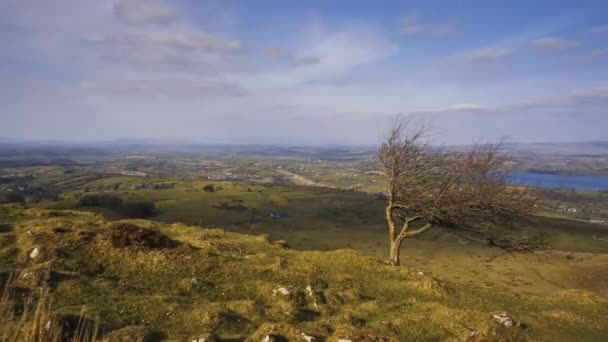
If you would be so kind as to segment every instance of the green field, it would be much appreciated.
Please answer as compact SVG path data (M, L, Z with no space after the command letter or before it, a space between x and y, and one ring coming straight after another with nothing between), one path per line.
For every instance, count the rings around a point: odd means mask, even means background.
M183 223L205 227L222 227L231 231L254 235L267 234L274 240L284 240L290 247L300 250L331 250L349 248L381 260L387 257L388 244L383 215L383 201L375 195L359 192L317 187L244 184L193 180L167 179L158 180L118 177L108 177L85 184L84 188L119 195L127 201L154 201L159 211L153 220L169 223ZM403 247L403 258L408 266L431 273L443 279L463 283L475 283L483 279L483 286L520 293L541 293L572 288L588 289L601 293L607 293L605 282L608 278L608 242L592 239L595 234L606 235L606 229L600 226L540 217L528 228L534 232L543 231L548 237L551 253L518 254L508 253L503 250L463 239L439 227L417 239L408 240ZM83 193L79 188L65 194L64 201L38 204L46 208L89 210L100 212L110 219L126 218L112 209L92 207L77 207L77 200ZM143 183L171 184L171 189L141 189ZM217 208L220 203L244 206L240 209ZM202 187L211 183L217 189L213 192L205 192ZM279 218L270 217L272 212L286 215Z

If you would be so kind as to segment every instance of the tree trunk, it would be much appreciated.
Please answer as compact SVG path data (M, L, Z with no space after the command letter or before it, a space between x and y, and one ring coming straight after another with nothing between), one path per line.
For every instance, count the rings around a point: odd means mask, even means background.
M399 266L400 264L400 248L402 241L402 240L398 238L392 241L391 242L390 249L390 253L389 264L393 266Z

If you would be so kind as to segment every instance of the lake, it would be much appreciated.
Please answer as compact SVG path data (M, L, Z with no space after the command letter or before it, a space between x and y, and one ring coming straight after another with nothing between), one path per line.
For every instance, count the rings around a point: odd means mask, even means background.
M516 172L511 174L511 183L517 185L522 185L549 188L567 188L586 191L593 191L608 190L608 176L571 175L561 175L544 173L530 172Z

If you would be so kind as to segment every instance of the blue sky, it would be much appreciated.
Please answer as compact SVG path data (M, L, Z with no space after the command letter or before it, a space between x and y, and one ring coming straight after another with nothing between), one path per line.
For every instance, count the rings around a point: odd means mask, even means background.
M124 138L147 138L224 143L304 144L308 145L341 144L376 144L388 119L397 112L431 124L438 143L456 144L504 138L522 142L607 140L608 117L608 1L299 1L115 0L1 0L0 11L0 137L31 140L102 140Z

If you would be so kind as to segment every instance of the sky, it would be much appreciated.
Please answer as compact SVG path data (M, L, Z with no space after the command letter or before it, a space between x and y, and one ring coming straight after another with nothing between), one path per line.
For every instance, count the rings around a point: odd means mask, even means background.
M100 141L119 139L147 139L229 144L326 145L377 145L388 120L396 114L410 116L429 125L436 141L445 145L504 139L514 142L608 141L608 1L486 1L415 1L165 0L0 0L0 138L25 140Z

